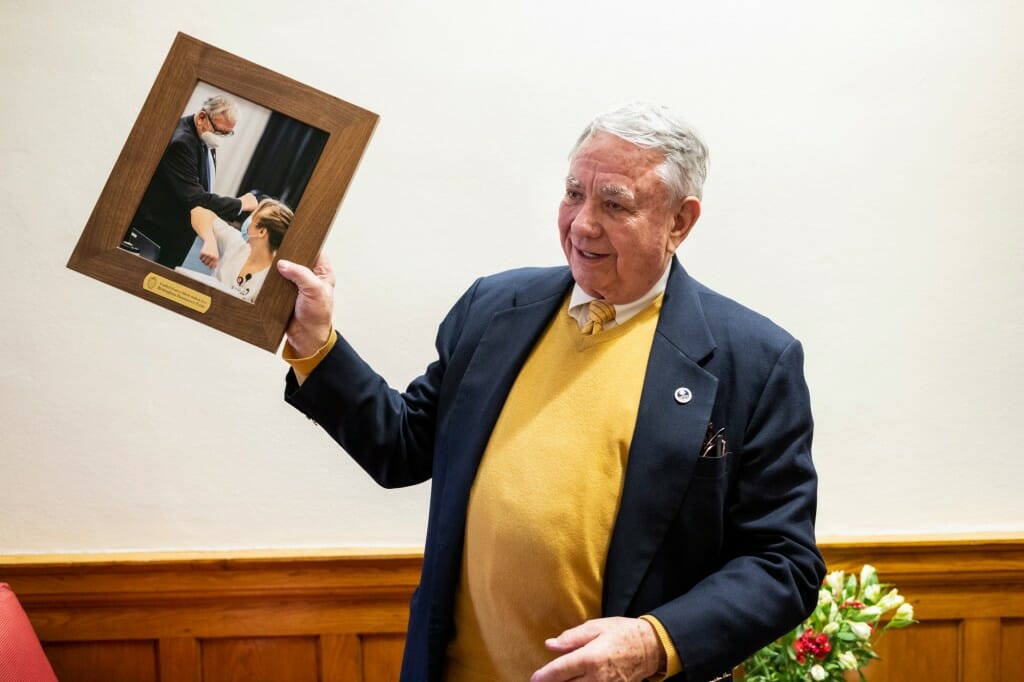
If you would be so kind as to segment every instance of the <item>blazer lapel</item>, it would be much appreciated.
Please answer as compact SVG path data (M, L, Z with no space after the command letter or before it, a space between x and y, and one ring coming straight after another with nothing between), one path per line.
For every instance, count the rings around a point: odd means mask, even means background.
M457 390L457 396L449 422L464 427L448 442L444 481L445 517L439 527L456 533L449 540L461 542L470 490L481 458L507 396L530 352L565 298L572 281L566 268L554 276L548 274L542 282L513 291L509 307L497 311L491 318L478 342Z
M605 615L620 615L625 613L684 498L709 422L717 391L717 378L702 368L700 364L716 347L707 326L695 285L677 261L673 262L646 372L619 510L611 540L605 569L603 605Z
M212 191L212 185L210 175L210 162L208 156L209 152L205 143L200 142L198 149L197 159L200 183L205 190Z

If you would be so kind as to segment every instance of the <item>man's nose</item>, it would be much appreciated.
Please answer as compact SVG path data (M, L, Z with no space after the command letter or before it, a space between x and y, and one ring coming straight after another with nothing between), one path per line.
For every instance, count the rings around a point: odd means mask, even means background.
M574 233L581 236L593 237L600 233L600 222L595 208L590 201L584 201L579 210L574 217L571 224L571 228Z

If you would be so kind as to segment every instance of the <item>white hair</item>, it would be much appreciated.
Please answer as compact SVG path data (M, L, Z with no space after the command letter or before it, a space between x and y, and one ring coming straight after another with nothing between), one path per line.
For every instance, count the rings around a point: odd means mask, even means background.
M570 153L571 161L584 142L598 132L606 132L643 148L656 150L664 154L664 162L658 169L658 173L670 191L670 200L675 201L691 195L700 199L708 167L708 149L695 130L678 118L666 107L644 102L633 102L598 115L584 129Z
M205 100L202 107L210 119L216 116L221 116L232 123L237 122L238 109L236 103L228 97L223 95L214 95Z

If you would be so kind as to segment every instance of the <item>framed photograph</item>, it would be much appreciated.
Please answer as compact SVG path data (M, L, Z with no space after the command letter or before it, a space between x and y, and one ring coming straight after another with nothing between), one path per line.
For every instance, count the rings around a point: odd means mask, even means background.
M295 287L277 273L274 262L281 258L311 266L316 259L377 122L378 115L180 33L178 34L67 264L70 268L272 352L279 349L295 300Z

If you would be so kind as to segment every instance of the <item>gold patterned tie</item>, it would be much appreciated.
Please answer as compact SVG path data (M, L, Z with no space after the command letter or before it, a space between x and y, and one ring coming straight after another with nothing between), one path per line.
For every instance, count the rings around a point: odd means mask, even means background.
M588 321L582 329L582 333L586 335L592 335L603 330L603 325L615 319L615 309L613 305L603 300L596 299L589 302L588 309Z

